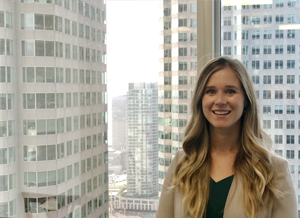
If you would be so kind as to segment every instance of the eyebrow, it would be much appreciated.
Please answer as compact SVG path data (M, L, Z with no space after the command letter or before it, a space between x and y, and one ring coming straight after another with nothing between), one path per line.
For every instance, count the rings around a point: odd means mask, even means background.
M239 88L235 86L232 86L228 85L230 86L225 86L226 88L230 88L239 89ZM214 86L206 86L205 89L212 88L217 88Z

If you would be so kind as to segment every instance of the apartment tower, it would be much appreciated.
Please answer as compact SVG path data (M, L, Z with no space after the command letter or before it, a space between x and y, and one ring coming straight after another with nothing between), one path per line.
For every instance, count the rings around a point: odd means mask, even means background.
M106 67L106 5L104 1L58 0L21 0L15 1L0 1L0 170L0 217L62 217L66 218L93 217L103 218L108 217L107 118Z

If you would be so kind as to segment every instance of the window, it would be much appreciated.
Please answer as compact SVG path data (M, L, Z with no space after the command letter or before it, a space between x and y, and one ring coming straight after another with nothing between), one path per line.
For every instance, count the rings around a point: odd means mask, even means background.
M253 83L255 84L259 84L260 81L259 76L260 75L253 75L252 78Z
M295 38L295 30L287 30L287 38Z
M183 42L187 41L187 33L178 33L178 38L179 42Z
M242 16L242 24L244 25L248 25L249 23L249 17L247 16Z
M171 49L165 49L164 52L164 57L171 57Z
M275 90L275 99L283 99L283 91L281 90Z
M272 22L272 15L264 15L264 24L271 24Z
M287 60L287 69L295 69L295 60Z
M281 135L275 135L275 141L274 139L275 144L282 144L283 142L283 136Z
M231 17L224 17L223 20L223 25L226 26L231 26Z
M288 114L295 114L295 106L293 105L287 105L286 112Z
M171 29L171 22L164 22L164 30L168 30Z
M263 84L271 84L271 76L269 75L267 76L263 76Z
M224 46L223 49L223 54L226 55L231 55L231 46Z
M275 69L283 69L283 60L275 60Z
M275 120L275 129L283 129L283 120Z
M287 17L287 23L296 23L296 15L294 14L288 14Z
M287 2L287 6L290 7L296 7L296 0L288 0Z
M195 13L197 12L197 4L196 3L192 3L191 5L190 3L190 12Z
M264 65L263 64L263 69L271 69L271 62L269 59L268 61L264 61L263 63Z
M266 114L271 114L271 106L269 105L264 105L263 108L263 113Z
M275 45L275 54L283 54L283 45Z
M253 71L255 69L260 69L260 62L258 61L252 61L252 67Z
M275 20L277 25L278 24L283 24L284 22L284 15L276 15Z
M187 56L187 48L185 47L183 48L179 48L179 56Z
M281 75L275 75L275 84L283 84L283 76Z
M286 143L289 144L294 144L294 135L287 135L286 138ZM295 157L290 158L292 159Z
M294 129L295 127L295 121L293 120L287 120L286 123L287 121L286 126L286 128L289 129Z
M295 84L295 76L293 75L287 75L287 84Z
M242 30L242 39L247 40L248 40L249 36L249 31L247 30Z
M178 26L181 27L187 27L187 19L179 19L178 22Z
M260 24L260 16L252 16L252 25L256 25Z
M164 8L164 16L170 16L171 14L171 8Z
M231 32L224 32L223 35L223 39L226 40L231 40Z
M243 45L242 48L242 52L241 50L242 55L248 55L248 46Z
M257 46L252 46L252 55L260 54L260 46L256 45Z
M287 54L295 54L295 45L287 45Z
M260 39L260 30L253 30L252 33L252 39Z
M263 35L264 39L272 39L272 30L264 30L264 37Z
M283 37L283 30L275 30L275 38L278 39L282 39Z
M187 4L179 4L178 7L178 12L180 13L187 12Z
M197 19L195 18L191 18L190 21L190 27L197 27Z
M187 70L187 62L179 62L179 70Z
M283 105L275 105L275 114L283 114Z
M263 128L266 129L270 129L271 127L271 120L263 120Z
M294 159L294 150L286 150L286 158L289 159Z
M271 99L271 90L263 90L263 99Z

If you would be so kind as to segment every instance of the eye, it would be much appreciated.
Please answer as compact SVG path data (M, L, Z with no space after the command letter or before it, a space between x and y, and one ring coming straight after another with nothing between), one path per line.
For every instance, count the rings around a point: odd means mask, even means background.
M207 94L214 94L215 92L215 90L209 89L204 92Z
M227 90L226 93L229 94L233 94L237 92L234 90Z

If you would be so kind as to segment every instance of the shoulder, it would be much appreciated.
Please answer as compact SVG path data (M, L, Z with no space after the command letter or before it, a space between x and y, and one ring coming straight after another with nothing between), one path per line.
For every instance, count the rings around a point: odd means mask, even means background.
M185 157L186 155L183 149L181 149L177 151L175 157L173 158L177 160L175 161L179 161Z
M274 154L270 154L272 155L271 158L273 167L276 173L279 170L281 170L285 168L288 168L288 161L285 159L281 157Z

